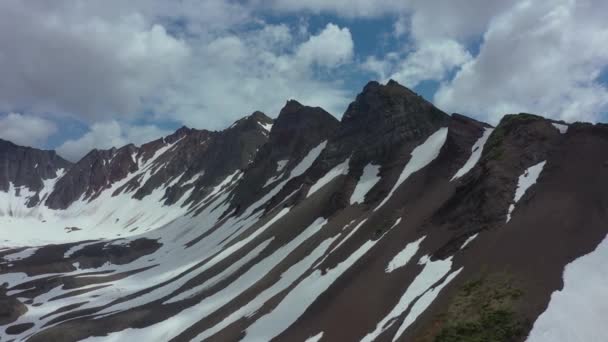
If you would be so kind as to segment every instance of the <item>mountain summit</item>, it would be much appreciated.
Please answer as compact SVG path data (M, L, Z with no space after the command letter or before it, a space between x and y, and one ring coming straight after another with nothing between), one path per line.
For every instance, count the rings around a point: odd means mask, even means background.
M138 147L133 145L105 150L94 150L73 165L50 151L41 151L0 142L0 341L78 341L82 340L203 341L587 341L608 339L604 323L608 245L608 161L608 125L581 123L565 124L527 113L506 115L496 127L458 114L448 115L412 91L392 80L385 84L370 82L349 106L340 122L320 107L309 107L290 99L274 120L258 111L217 132L182 127L173 134Z

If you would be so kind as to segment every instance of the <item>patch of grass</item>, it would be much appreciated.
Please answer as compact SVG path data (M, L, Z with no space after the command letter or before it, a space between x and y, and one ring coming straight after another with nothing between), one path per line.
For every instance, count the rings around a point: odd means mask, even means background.
M495 274L490 276L485 276L465 283L450 304L447 312L440 318L443 322L441 329L434 339L435 342L506 342L516 340L522 337L525 325L524 321L518 317L514 308L524 292L514 286L512 278L504 274Z
M523 332L523 325L515 317L513 311L501 310L491 310L484 313L478 320L461 322L447 326L441 332L435 339L436 342L494 342L511 341L521 336Z
M461 289L463 294L467 296L470 296L473 292L474 291L480 287L483 283L482 279L480 277L480 279L469 281L464 284Z

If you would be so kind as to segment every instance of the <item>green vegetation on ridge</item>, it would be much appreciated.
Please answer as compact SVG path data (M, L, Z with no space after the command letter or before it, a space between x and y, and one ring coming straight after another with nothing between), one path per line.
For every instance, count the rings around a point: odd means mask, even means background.
M515 308L523 293L520 289L515 286L512 278L504 274L494 274L490 276L484 276L476 280L468 282L462 286L460 290L452 300L446 313L442 316L443 326L439 333L435 338L434 342L503 342L520 340L525 331L525 322L517 316Z
M513 114L505 115L499 124L494 130L490 136L484 148L483 153L488 160L500 160L504 151L502 144L506 135L516 126L538 120L544 120L543 117L532 114L520 113L522 114Z

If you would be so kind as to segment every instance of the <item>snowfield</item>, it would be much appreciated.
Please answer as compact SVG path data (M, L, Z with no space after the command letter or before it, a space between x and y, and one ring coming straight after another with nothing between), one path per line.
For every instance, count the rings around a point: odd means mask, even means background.
M363 203L367 194L378 182L382 178L379 176L380 166L369 163L363 170L363 173L360 178L350 199L350 204Z
M55 243L61 243L100 239L109 239L133 236L162 227L174 220L187 214L189 208L182 205L191 192L182 196L180 202L170 206L163 206L164 191L171 183L156 189L149 195L140 200L132 199L134 191L123 192L116 196L111 196L114 192L133 179L141 178L140 184L144 184L151 175L163 165L157 165L156 160L180 141L161 147L151 158L145 161L138 160L139 170L130 174L124 179L114 184L92 200L82 197L64 210L53 210L41 204L29 209L26 204L28 199L36 194L25 187L16 188L12 184L8 192L0 192L0 227L0 246L34 246ZM57 178L45 181L43 190L39 193L43 202L64 172L60 172ZM220 188L236 181L234 174L230 176L215 189L213 195L217 194ZM180 180L181 175L174 179ZM13 234L18 230L20 234Z
M564 284L563 289L554 292L547 308L537 319L528 337L527 342L561 342L578 341L601 342L605 341L608 334L608 325L606 319L608 312L608 292L605 287L608 282L608 236L597 247L594 251L575 260L566 266L563 275Z
M569 126L564 124L554 123L552 123L553 126L560 131L561 134L566 134L568 130Z

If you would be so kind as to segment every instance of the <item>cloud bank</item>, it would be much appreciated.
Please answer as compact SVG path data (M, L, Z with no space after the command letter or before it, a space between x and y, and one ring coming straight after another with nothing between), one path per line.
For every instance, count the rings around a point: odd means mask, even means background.
M57 130L58 120L75 120L90 128L83 136L60 143L59 152L75 160L92 148L103 148L152 139L179 125L220 130L238 118L259 109L274 117L287 99L294 98L306 104L319 105L338 117L369 77L384 80L392 78L412 88L429 81L437 86L433 101L447 112L458 112L496 123L505 113L526 111L568 121L606 121L608 110L608 29L602 14L608 12L608 4L601 0L521 0L505 1L381 0L372 2L360 0L249 0L243 1L221 0L136 0L132 1L104 0L58 0L53 2L4 0L0 6L0 137L41 148ZM389 23L387 31L375 38L355 35L376 19ZM27 139L15 133L19 130L29 132ZM310 26L311 18L325 22Z

